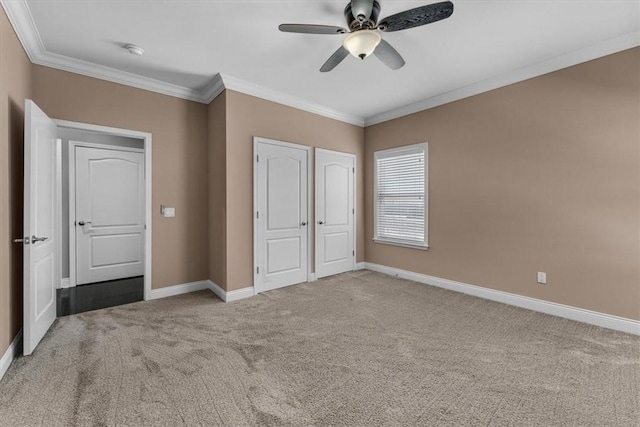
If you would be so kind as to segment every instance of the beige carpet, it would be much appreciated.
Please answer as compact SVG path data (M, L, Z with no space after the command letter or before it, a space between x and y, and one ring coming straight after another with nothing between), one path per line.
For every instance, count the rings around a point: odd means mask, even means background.
M365 271L361 271L271 292L247 300L224 304L208 291L59 318L32 357L16 359L0 384L0 424L4 426L45 425L171 426L176 425L285 425L566 426L637 426L640 419L640 338Z

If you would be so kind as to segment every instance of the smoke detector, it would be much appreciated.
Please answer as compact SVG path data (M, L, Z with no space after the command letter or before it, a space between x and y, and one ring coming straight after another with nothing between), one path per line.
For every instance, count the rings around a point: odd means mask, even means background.
M134 55L141 56L144 54L144 49L140 47L133 44L128 44L123 47L128 50L130 54Z

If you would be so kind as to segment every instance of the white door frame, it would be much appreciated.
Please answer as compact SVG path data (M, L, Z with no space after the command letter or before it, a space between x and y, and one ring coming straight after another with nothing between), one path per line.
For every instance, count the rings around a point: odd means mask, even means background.
M345 156L353 158L354 171L353 172L353 207L354 211L353 218L353 249L354 253L353 258L353 264L352 271L355 271L357 263L357 216L358 212L357 207L357 179L356 179L358 171L357 166L357 158L356 154L320 148L315 148L315 152L323 152L329 154L333 154ZM318 204L316 199L314 217L314 249L315 257L314 270L317 277L316 267L318 264L318 251L317 240L318 234L317 232ZM317 180L314 179L315 183L314 192L314 201L318 193ZM314 162L314 170L316 166Z
M68 161L69 185L68 192L69 198L68 202L69 210L69 287L73 287L77 286L76 267L77 269L76 248L76 232L75 215L76 201L76 176L75 153L75 147L81 147L103 149L113 151L122 151L129 152L144 153L144 149L129 147L117 146L106 144L85 142L69 140Z
M253 274L254 278L253 285L254 295L258 295L258 281L259 275L257 274L258 262L258 223L257 219L258 199L258 163L257 159L258 151L258 144L263 143L284 147L304 150L307 151L307 214L309 217L311 213L312 187L313 177L312 172L313 159L313 150L308 146L265 138L254 136L253 139L253 218ZM311 227L307 227L307 282L312 280L310 271L311 261ZM309 218L306 223L310 223Z
M118 136L141 139L144 141L144 165L145 187L145 215L144 260L144 300L151 300L152 270L152 137L151 133L111 127L54 119L55 123L60 127L86 131L98 132ZM73 200L73 209L75 209L75 179L70 175L69 183L70 189L69 199L70 209L69 219L70 235L69 243L70 281L70 286L76 286L75 255L75 234L72 235L71 230L76 228L72 224L71 204ZM90 143L70 142L70 154L74 146L89 146L95 148L102 148L115 149L121 151L140 151L139 149ZM75 163L70 161L69 166L70 171L75 169Z

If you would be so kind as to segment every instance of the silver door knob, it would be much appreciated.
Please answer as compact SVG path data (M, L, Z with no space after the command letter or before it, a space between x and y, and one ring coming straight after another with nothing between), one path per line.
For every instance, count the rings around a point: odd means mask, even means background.
M24 238L19 238L13 239L13 242L16 243L20 243L29 244L30 242L30 240L28 236Z
M49 237L40 237L32 236L31 240L33 243L40 242L40 241L43 242L49 239L47 238Z
M318 225L319 224L321 225L325 223L322 221L318 221Z
M83 226L87 224L91 224L93 222L89 221L80 221L79 220L78 225Z
M307 224L308 223L303 221L301 224L302 226L306 226Z

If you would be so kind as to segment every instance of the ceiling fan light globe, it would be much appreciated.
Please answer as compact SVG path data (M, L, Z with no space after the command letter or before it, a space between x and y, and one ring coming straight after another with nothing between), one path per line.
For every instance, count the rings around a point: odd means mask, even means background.
M350 35L345 38L343 45L354 57L363 59L372 54L381 41L381 37L379 32L375 30L360 30L350 34Z

